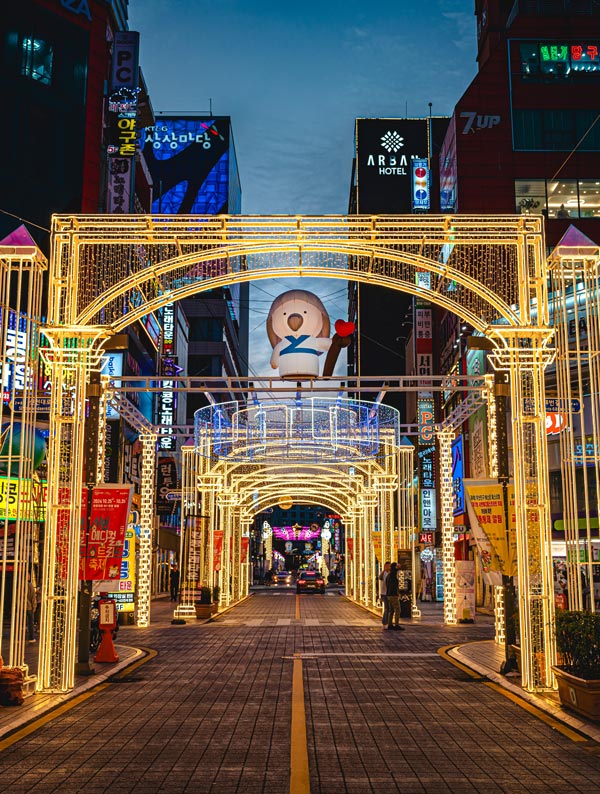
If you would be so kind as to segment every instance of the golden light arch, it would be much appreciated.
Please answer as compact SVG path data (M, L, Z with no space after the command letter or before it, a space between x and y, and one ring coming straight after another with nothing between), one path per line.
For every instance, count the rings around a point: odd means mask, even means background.
M48 527L46 557L56 561L56 536L61 533L60 543L67 560L68 577L63 577L57 561L46 579L46 631L42 651L42 689L70 689L73 679L70 663L74 652L76 580L85 397L90 388L90 376L100 365L103 341L150 311L185 296L241 281L288 276L348 279L405 291L454 312L494 342L493 366L508 373L513 413L513 439L524 686L533 690L554 685L551 665L555 658L551 564L548 471L545 431L544 369L553 358L542 220L540 216L151 216L107 216L54 216L52 228L47 337L51 348L44 352L52 381ZM439 435L441 456L448 456L451 432ZM535 664L534 648L544 650L544 666ZM68 510L68 525L63 527L59 514ZM61 504L66 488L70 490L69 506ZM143 512L148 522L150 501Z

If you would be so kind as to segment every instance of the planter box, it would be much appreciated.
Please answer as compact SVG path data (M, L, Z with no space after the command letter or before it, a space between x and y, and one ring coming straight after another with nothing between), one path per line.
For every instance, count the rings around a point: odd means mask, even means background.
M581 679L566 672L559 667L553 666L553 671L557 679L559 695L562 704L582 715L594 721L600 721L600 679L592 680Z
M217 613L218 609L218 604L215 603L211 604L199 604L197 603L194 605L196 613L196 619L206 619L210 618Z

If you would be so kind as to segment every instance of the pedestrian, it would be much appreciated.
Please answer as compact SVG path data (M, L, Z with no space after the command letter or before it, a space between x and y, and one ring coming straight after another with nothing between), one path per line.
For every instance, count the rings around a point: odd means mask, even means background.
M28 574L26 601L26 626L27 640L30 644L35 642L34 629L34 615L37 605L36 592L31 580L31 575Z
M383 606L382 623L384 627L388 625L389 607L387 596L386 582L391 566L391 562L387 561L378 576L379 584L379 599Z
M171 601L177 601L178 599L180 576L177 564L174 564L171 571L170 576L170 591Z
M388 605L388 621L387 630L405 630L399 623L400 611L398 569L395 562L391 564L389 573L386 579L386 590Z

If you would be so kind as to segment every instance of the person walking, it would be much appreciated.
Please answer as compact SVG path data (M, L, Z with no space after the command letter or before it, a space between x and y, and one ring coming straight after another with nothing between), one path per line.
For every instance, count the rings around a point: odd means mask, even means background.
M391 567L391 562L387 561L378 576L379 584L379 599L383 606L382 624L385 628L388 624L389 610L389 606L387 597L386 580Z
M388 621L387 630L405 630L399 623L400 611L398 569L395 562L391 564L389 573L386 579L386 590L388 605Z
M35 589L31 581L31 575L28 573L26 606L26 626L27 640L30 644L35 642L34 629L34 615L37 604L36 594Z
M177 564L174 564L171 571L170 576L170 593L171 601L177 601L178 599L180 576Z

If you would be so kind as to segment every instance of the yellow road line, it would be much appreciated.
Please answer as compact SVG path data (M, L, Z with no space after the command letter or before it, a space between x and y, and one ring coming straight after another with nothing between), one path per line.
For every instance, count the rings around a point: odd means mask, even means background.
M300 595L296 594L295 616L295 620L300 620L300 601L299 596Z
M585 742L589 740L585 736L570 728L558 719L518 695L496 683L491 681L485 680L484 685L501 694L546 724L559 732L568 738L575 742ZM449 645L438 649L438 654L455 666L475 679L482 679L485 677L468 667L450 655L448 651L459 646L453 645Z
M293 664L292 701L291 730L290 763L290 794L310 794L310 786L304 696L302 659L296 653Z
M477 679L484 678L480 674L465 665L450 655L449 651L458 646L454 645L448 645L438 649L438 654L447 661L467 674L472 678Z
M22 739L30 735L54 719L107 688L111 685L109 681L103 681L87 691L73 698L42 715L3 739L0 740L0 752L15 744ZM148 654L120 671L113 677L121 678L157 656L158 652L152 649L142 648Z

